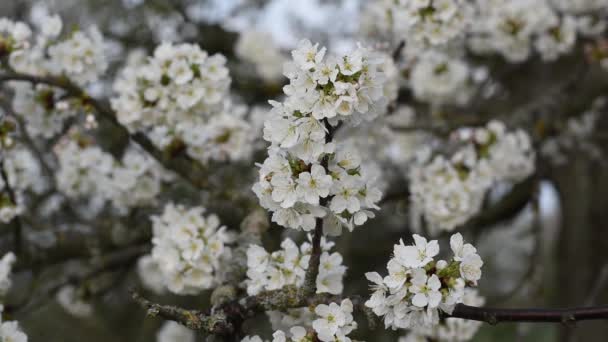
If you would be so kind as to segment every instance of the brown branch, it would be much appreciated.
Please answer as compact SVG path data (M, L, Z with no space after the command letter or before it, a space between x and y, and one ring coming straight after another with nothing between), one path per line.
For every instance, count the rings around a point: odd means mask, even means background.
M265 311L283 311L294 308L313 307L319 304L335 302L339 302L344 298L328 294L306 295L304 291L294 286L287 286L282 289L262 292L258 295L246 297L217 306L205 312L197 310L188 310L174 306L157 304L146 299L135 290L131 290L131 294L134 301L147 310L148 315L161 317L165 319L175 321L191 329L203 331L209 334L224 336L234 334L243 321ZM358 296L351 296L354 307L365 314L370 320L370 327L375 326L375 320L372 313L364 304L365 300Z
M118 121L114 113L107 102L90 97L85 91L64 77L54 77L50 76L42 77L30 75L14 73L0 74L0 83L11 81L22 81L37 84L44 84L62 89L71 97L80 99L84 105L90 105L98 114L98 115L105 119L118 129L120 134L124 136L129 136L131 140L140 146L156 160L168 169L173 171L187 181L199 188L207 188L209 185L207 181L207 171L200 163L184 155L173 156L158 149L146 135L141 133L136 133L132 134L123 126Z
M303 290L306 295L313 295L316 291L316 281L319 271L320 257L322 252L320 244L323 233L323 218L317 218L316 220L314 234L312 240L312 250L303 286ZM328 133L325 140L326 144L332 142L335 132L338 130L339 126L333 127L328 123L327 119L323 119L323 123ZM329 163L329 155L325 155L321 162L321 166L327 171L329 171L328 165ZM320 206L325 207L327 206L329 197L320 198Z
M326 294L306 295L303 290L290 286L277 290L263 292L257 295L245 297L213 308L206 312L195 310L187 310L179 307L156 304L144 298L135 291L131 292L134 300L141 306L147 309L149 315L175 321L195 330L199 330L214 335L229 335L234 333L236 328L246 319L266 311L284 311L288 309L306 307L312 307L323 303L340 302L344 297ZM608 320L608 306L558 309L541 309L537 308L515 309L485 308L469 306L462 304L458 304L451 315L444 316L485 322L491 324L496 324L502 322L548 322L569 324L577 321L588 320ZM350 296L356 309L368 314L369 309L365 307L363 298L359 296Z
M485 322L491 324L495 324L503 322L539 322L556 323L571 324L577 321L592 320L608 320L608 306L546 309L542 308L513 309L491 308L484 308L468 306L463 304L457 304L451 316L450 314L445 317L452 317Z

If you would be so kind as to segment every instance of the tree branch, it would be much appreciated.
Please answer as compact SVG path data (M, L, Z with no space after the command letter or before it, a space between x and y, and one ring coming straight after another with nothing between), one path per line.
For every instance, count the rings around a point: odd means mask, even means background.
M278 290L263 292L255 296L249 296L213 308L206 312L195 310L188 310L173 306L162 305L154 303L144 298L135 291L131 291L133 299L141 306L147 309L149 315L175 321L195 330L199 330L214 335L228 335L234 333L235 329L244 320L252 317L259 313L269 311L284 311L288 309L340 302L343 297L326 294L306 295L304 291L293 286L288 286ZM485 322L491 324L496 324L502 322L540 322L569 324L577 321L590 320L608 320L608 306L556 309L541 309L537 308L515 309L485 308L469 306L462 304L458 304L451 315L444 316ZM364 298L357 296L349 296L356 309L367 314L370 310L364 306Z
M285 311L289 309L305 307L314 307L319 304L328 304L332 302L339 302L344 298L328 294L306 295L304 291L294 286L287 286L282 289L262 292L258 295L241 298L215 307L205 312L197 310L188 310L174 306L157 304L150 301L134 290L130 290L133 300L147 310L148 315L161 317L165 319L175 321L191 329L203 331L209 334L226 336L233 334L245 319L253 317L257 314L269 311ZM354 307L365 314L370 320L370 326L374 326L373 314L364 304L365 300L358 296L351 296Z
M546 309L540 308L518 309L486 308L473 307L462 304L458 304L451 315L445 316L485 322L491 324L496 324L502 322L541 322L570 324L577 321L590 320L608 320L608 306L585 307L577 308L566 308Z
M314 233L312 240L312 249L307 271L305 275L303 290L306 295L313 295L316 291L316 281L319 271L320 257L322 252L320 244L323 233L323 218L317 218L316 221ZM323 123L328 133L325 140L325 144L332 142L334 135L339 126L334 127L330 125L326 119L324 119ZM325 155L321 161L321 165L328 173L329 156ZM320 198L320 207L327 207L328 197Z
M129 246L121 250L109 253L93 259L89 268L81 272L74 274L74 273L61 276L59 280L37 291L33 290L34 294L30 293L24 302L15 306L8 306L6 310L12 314L20 314L26 312L53 297L62 287L70 284L77 285L83 285L102 274L108 272L121 268L127 267L132 264L140 257L150 251L150 244L137 245Z

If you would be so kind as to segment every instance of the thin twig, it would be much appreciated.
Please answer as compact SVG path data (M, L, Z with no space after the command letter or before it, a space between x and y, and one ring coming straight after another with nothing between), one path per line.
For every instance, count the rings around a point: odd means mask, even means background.
M310 295L316 293L316 279L319 272L319 268L321 252L321 240L323 233L323 218L316 218L315 228L312 240L312 249L307 271L305 275L303 290L306 295ZM327 134L325 142L328 143L332 142L335 133L339 126L333 127L328 122L326 118L322 121L328 133ZM325 155L321 162L321 166L326 170L328 170L329 156ZM327 206L328 198L326 197L320 199L320 205L323 207Z

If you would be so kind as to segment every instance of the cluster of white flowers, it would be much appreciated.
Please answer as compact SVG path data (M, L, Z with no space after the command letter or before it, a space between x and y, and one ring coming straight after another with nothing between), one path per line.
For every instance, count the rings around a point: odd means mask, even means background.
M77 139L68 138L58 144L55 149L59 164L59 169L56 175L57 187L66 195L73 198L88 198L102 205L107 201L111 202L114 208L120 212L124 212L135 206L154 203L161 189L162 181L171 177L156 161L146 154L131 146L125 151L120 162L116 161L110 154L82 139Z
M244 119L246 108L232 103L229 99L229 88L231 81L224 56L218 54L210 56L197 45L163 43L155 49L154 56L146 60L135 59L125 67L121 75L113 85L117 96L111 101L119 122L132 131L141 131L149 135L153 142L161 148L165 148L185 145L187 153L194 158L201 161L214 160L237 160L247 158L251 150L251 141L250 126Z
M41 84L33 85L29 83L19 82L12 82L12 86L14 90L14 95L12 101L12 107L15 113L22 117L29 135L33 137L39 137L50 138L59 133L64 129L64 124L65 120L75 116L78 112L68 100L57 100L60 94L56 93L54 88Z
M313 246L306 241L299 247L290 239L285 239L281 244L281 250L269 253L262 247L257 245L250 245L247 251L247 291L249 295L255 295L264 290L276 290L288 285L302 286L305 276ZM347 268L342 263L342 256L337 252L329 253L335 244L322 237L319 272L316 281L317 293L341 294L343 289L343 278Z
M429 46L443 45L463 36L466 32L471 23L473 12L471 5L467 0L430 0L408 1L379 0L371 2L365 10L366 16L365 20L377 30L384 34L390 33L396 41L405 41L408 45Z
M407 336L399 338L399 342L425 342L429 341L448 342L461 342L470 341L474 336L482 324L482 322L449 317L436 325L428 327L422 326L412 327L411 331ZM466 288L462 300L462 304L479 307L485 304L485 299L479 295L477 289Z
M372 186L359 172L360 158L355 151L347 149L343 145L328 141L328 136L343 119L355 125L363 120L373 120L385 106L384 89L385 77L379 65L383 61L361 46L353 53L337 58L325 58L326 50L304 39L292 53L294 61L285 65L285 74L291 81L284 89L287 96L284 103L271 102L274 108L264 127L264 139L270 142L269 156L260 167L259 180L253 188L263 207L274 212L272 220L285 227L310 231L315 227L316 220L325 217L324 228L326 234L339 235L343 225L352 230L355 225L360 225L375 215L369 209L376 209L381 196L380 191Z
M562 16L553 9L547 0L482 1L478 0L477 5L478 13L472 30L473 35L469 43L470 47L475 51L479 53L496 52L501 54L508 60L512 62L519 62L527 59L530 55L534 46L544 60L553 60L562 55L569 52L575 45L577 34L577 23L575 18L566 15Z
M0 304L0 341L21 342L27 342L28 338L26 334L21 330L17 321L3 321L1 315L4 310L4 306Z
M282 76L282 66L286 60L278 48L274 43L273 36L269 33L248 29L241 32L235 47L235 52L238 57L254 65L259 76L268 81L278 81Z
M416 98L423 101L430 102L434 104L462 104L466 103L472 94L472 69L466 62L461 59L451 57L447 54L432 50L429 50L419 56L417 61L412 68L410 78L410 85Z
M528 134L521 130L507 132L503 123L493 120L486 127L474 128L462 128L455 133L455 139L464 145L449 160L441 155L436 156L428 163L412 167L410 171L410 190L414 213L423 215L430 229L434 232L441 230L451 231L478 213L482 206L485 194L495 182L519 182L534 172L535 166L535 153Z
M481 269L483 262L473 246L469 244L465 244L460 234L454 234L450 240L450 246L454 255L450 261L433 259L438 255L440 250L438 242L434 240L429 242L421 236L413 235L415 245L404 245L403 241L394 247L394 255L387 265L389 275L383 278L379 273L366 273L366 278L372 282L373 295L365 304L378 316L384 316L384 322L386 327L407 329L420 326L431 326L439 323L439 310L450 315L456 304L462 303L465 289L476 285L481 276Z
M195 332L192 330L178 323L171 321L166 321L158 332L156 342L195 342L196 340Z
M221 264L230 258L231 250L227 245L232 239L225 226L220 226L219 218L214 214L203 216L206 208L198 207L186 208L180 205L170 204L166 205L161 216L153 216L153 248L151 254L153 259L159 267L164 279L166 287L172 292L178 294L196 294L205 289L209 289L221 283L223 276Z
M99 31L93 27L86 31L77 30L70 33L64 38L60 37L63 26L62 19L58 16L44 15L38 23L39 31L34 41L30 42L32 35L32 30L25 23L13 23L5 19L0 19L0 33L12 32L8 38L0 34L0 46L4 40L17 42L8 44L10 54L9 59L10 66L18 72L41 76L51 75L58 76L65 76L80 85L86 85L98 80L108 67L108 63L103 38Z
M418 53L423 53L429 49L462 48L468 46L473 52L478 54L497 53L503 55L509 62L522 62L531 56L533 51L537 51L543 60L550 61L570 52L575 45L578 35L596 36L606 29L606 21L603 17L608 6L604 0L515 0L511 1L493 0L432 0L410 1L377 0L370 3L364 15L364 30L371 34L391 35L393 41L406 41L409 49L413 48Z
M288 334L281 330L276 331L273 335L272 342L309 342L313 341L334 342L349 342L353 341L347 336L358 327L353 318L353 305L350 299L345 299L339 304L335 303L325 304L320 304L315 307L315 314L317 318L312 322L313 331L307 331L307 329L301 326L292 326ZM240 342L264 342L259 336L247 336Z
M108 65L104 51L103 37L98 30L91 28L87 32L79 31L73 32L67 39L53 45L48 48L48 53L50 57L49 71L54 74L62 74L73 80L79 84L86 84L96 81L101 74L105 71Z

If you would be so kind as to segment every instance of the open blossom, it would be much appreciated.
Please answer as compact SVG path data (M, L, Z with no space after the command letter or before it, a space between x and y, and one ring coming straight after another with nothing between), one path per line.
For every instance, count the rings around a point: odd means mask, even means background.
M403 252L407 246L402 243L395 246L395 255L387 265L390 275L384 278L377 273L367 273L366 277L371 283L372 297L365 303L377 316L382 316L386 327L409 329L433 327L439 323L439 312L451 313L456 304L462 303L465 289L475 285L481 276L481 267L483 263L471 245L464 245L461 234L454 234L451 239L451 243L454 254L450 261L440 260L435 260L434 256L438 255L439 249L437 241L427 242L424 238L415 235L416 244L410 251L417 250L423 256L415 257L406 253L404 258ZM427 252L428 246L432 246L430 254Z
M255 245L250 245L247 251L247 291L249 295L254 295L264 290L276 290L288 285L300 286L303 284L312 249L311 243L305 242L299 248L291 239L285 239L281 244L281 249L270 254L262 247ZM326 241L324 237L321 242L322 250L319 271L316 281L317 293L341 294L343 289L343 278L347 268L342 264L342 257L338 252L329 253L334 243Z
M205 209L201 207L196 207L188 209L179 205L167 204L161 216L152 216L154 236L153 240L152 259L156 262L163 276L168 289L177 294L197 294L202 290L210 288L222 282L221 263L227 261L231 254L231 250L227 245L232 239L224 226L220 226L219 219L214 215L203 216Z
M416 245L405 246L401 240L399 245L395 245L394 250L395 258L402 264L407 267L423 267L433 260L433 259L439 252L439 246L436 240L428 242L424 237L414 234L413 237Z

